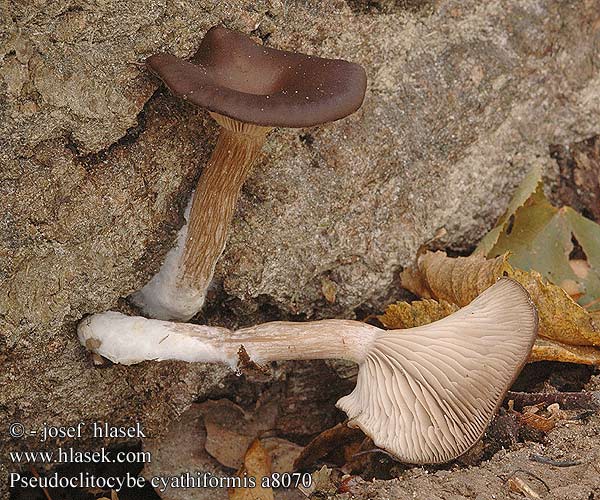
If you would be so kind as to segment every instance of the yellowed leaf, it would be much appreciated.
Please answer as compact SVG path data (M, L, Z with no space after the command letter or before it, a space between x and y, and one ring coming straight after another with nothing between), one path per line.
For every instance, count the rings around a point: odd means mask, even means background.
M495 283L499 277L512 268L504 258L492 259L487 259L479 255L468 257L448 258L444 252L425 252L418 257L416 268L409 268L401 273L402 285L412 292L424 298L432 298L455 304L461 307L465 306L481 293Z
M600 365L600 349L588 346L575 346L562 343L554 340L538 338L534 345L529 358L529 362L542 361L554 361L592 365Z
M588 311L577 304L564 290L557 286L544 281L540 274L534 271L526 272L519 269L514 269L508 275L518 281L527 289L538 310L539 318L539 336L555 340L567 344L578 346L600 346L600 329Z
M436 321L451 314L459 307L446 302L439 303L431 298L410 303L404 302L398 302L387 307L385 313L377 318L387 327L391 329L418 327ZM595 347L570 345L554 340L537 337L529 358L529 362L544 361L554 361L592 365L600 365L600 349Z
M486 256L493 248L502 234L509 225L512 218L519 208L523 206L540 185L542 178L542 169L540 165L535 165L525 177L514 193L512 198L505 212L498 221L495 228L490 231L480 242L475 253L479 253Z
M229 400L224 399L215 401L210 400L200 404L198 408L202 412L207 435L205 446L206 451L223 465L237 470L243 462L244 454L254 439L265 431L273 428L279 409L276 400L268 401L257 407L254 412L248 412Z
M269 454L262 445L259 439L255 439L248 449L244 457L244 462L237 475L240 479L249 478L255 478L256 482L256 486L246 488L242 487L238 488L229 488L228 493L230 500L274 500L273 492L271 487L262 487L262 479L271 475L271 460Z
M393 329L411 328L421 326L438 320L458 310L458 306L445 301L438 301L431 299L424 299L410 303L404 302L399 302L389 305L383 315L378 316L379 321L388 328Z
M303 447L287 440L276 437L268 437L264 438L261 438L261 444L268 451L272 464L272 472L282 474L294 472L294 463L303 450Z
M539 318L539 336L555 340L567 344L579 346L600 346L600 330L590 313L573 301L565 291L558 286L545 282L539 273L534 271L528 272L513 268L507 261L507 254L493 259L487 259L480 255L474 255L467 257L450 258L443 252L426 252L418 257L416 267L401 275L403 286L414 293L426 287L429 297L464 306L503 276L509 276L523 285L529 293L538 310Z
M323 278L321 281L321 289L322 293L326 300L330 303L335 303L337 291L337 287L336 283L328 278Z

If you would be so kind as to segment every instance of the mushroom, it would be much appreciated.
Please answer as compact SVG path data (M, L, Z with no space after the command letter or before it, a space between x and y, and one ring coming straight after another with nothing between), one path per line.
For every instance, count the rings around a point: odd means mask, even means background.
M177 323L127 316L114 312L101 313L84 319L77 330L83 345L117 363L131 364L146 360L178 359L193 362L225 363L235 369L243 358L259 364L277 360L343 358L359 364L356 388L336 404L349 415L349 424L360 428L379 446L407 463L439 463L451 460L462 454L478 441L502 401L505 394L525 363L537 333L537 312L526 290L514 280L502 278L465 307L442 320L417 328L387 331L362 322L347 320L325 320L305 323L273 322L233 331L224 328Z
M191 63L168 54L153 55L147 59L147 65L167 86L176 95L209 111L222 128L215 149L198 182L189 213L189 220L179 233L176 246L168 253L160 270L143 289L132 296L133 301L146 315L161 319L187 320L196 314L203 305L206 290L211 282L216 263L223 251L239 192L272 127L308 127L340 119L356 111L362 103L366 87L366 74L361 66L341 60L326 59L259 46L246 36L220 27L214 27L207 32Z

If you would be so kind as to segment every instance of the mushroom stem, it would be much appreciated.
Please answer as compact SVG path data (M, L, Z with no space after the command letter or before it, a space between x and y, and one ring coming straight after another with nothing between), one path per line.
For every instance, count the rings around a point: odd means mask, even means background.
M237 330L128 317L112 311L85 318L78 329L80 341L90 349L116 362L131 364L146 359L171 359L225 363L233 367L250 362L261 363L275 360L341 358L356 361L359 365L357 384L352 393L340 399L336 405L348 414L351 426L358 426L382 448L409 463L436 463L448 461L467 451L482 435L507 391L525 363L537 333L537 313L527 291L515 281L504 278L484 292L467 306L439 321L417 328L387 331L357 321L329 320L305 323L275 322Z
M240 347L244 349L251 361L259 364L281 360L298 360L339 358L361 363L378 333L383 332L378 328L361 322L349 320L325 320L306 323L273 322L232 331L225 328L164 321L128 316L112 311L86 317L78 327L79 338L86 347L116 363L133 364L146 360L182 360L190 362L223 363L235 368L238 364Z
M240 190L254 162L261 150L267 135L271 128L241 122L215 113L210 113L222 127L217 144L209 162L198 183L191 210L187 238L183 255L182 272L179 279L182 286L205 290L210 283L217 261L224 249L227 237L227 230L232 220Z
M243 123L216 113L210 113L222 128L215 148L199 180L193 199L187 223L179 233L176 246L168 253L162 267L146 286L132 296L133 302L147 314L155 318L166 319L187 320L194 316L202 307L207 289L212 279L217 261L224 249L229 226L232 220L240 190L271 128L252 124Z

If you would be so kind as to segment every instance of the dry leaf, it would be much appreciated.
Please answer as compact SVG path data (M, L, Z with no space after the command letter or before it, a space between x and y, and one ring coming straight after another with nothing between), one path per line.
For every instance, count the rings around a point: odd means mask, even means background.
M507 211L493 230L483 238L477 250L481 254L487 257L495 257L509 252L509 262L516 268L526 271L536 270L548 281L563 288L582 305L592 310L600 310L600 259L600 225L584 217L569 207L556 208L545 197L540 173L537 169L527 177L517 192ZM569 260L574 247L573 239L579 244L584 254L585 259ZM522 200L528 191L527 200Z
M431 252L427 251L418 257L416 268L409 268L401 273L402 286L423 298L433 298L439 301L445 301L462 307L468 304L481 293L495 283L499 277L503 276L507 271L512 269L505 259L486 259L480 256L450 258L443 252Z
M331 479L332 469L329 469L325 464L322 468L312 473L312 479L311 484L308 488L301 484L297 487L307 498L311 497L315 493L319 492L328 493L334 493L337 489Z
M168 432L156 438L148 438L143 441L144 451L149 452L152 458L151 462L145 464L142 474L148 480L153 477L170 478L182 477L186 472L195 471L201 471L216 477L231 477L231 470L221 464L206 451L205 446L207 437L203 420L203 411L200 404L192 404L176 421L172 421L169 425ZM159 485L156 492L163 498L170 500L227 500L227 491L220 488L188 488L178 487L169 483L168 485Z
M345 447L357 441L362 442L365 437L364 433L358 429L348 427L345 423L341 423L331 428L326 430L317 436L305 447L300 455L296 460L294 464L294 470L299 470L307 468L311 466L318 460L328 455L335 450L339 451L343 451Z
M528 291L538 310L540 324L539 335L563 343L578 346L600 346L600 329L589 312L580 306L574 301L558 286L546 282L536 271L526 272L519 269L514 269L508 275L523 285Z
M486 259L480 255L466 257L450 258L443 252L427 252L419 256L416 267L411 269L409 273L402 273L402 282L404 287L415 293L416 287L420 289L426 287L429 298L446 301L461 306L465 306L502 276L508 276L518 281L528 290L538 310L540 323L539 335L566 344L578 346L600 345L600 331L587 311L574 302L560 287L545 282L537 272L527 272L515 269L508 263L506 255L491 259Z
M274 429L278 411L278 404L276 400L266 401L263 405L258 405L254 413L248 413L234 403L226 399L215 401L208 401L199 405L204 417L207 436L205 448L207 452L225 466L236 469L240 467L247 449L255 438L265 431Z
M542 361L556 361L600 366L600 349L588 346L578 346L568 345L554 340L539 338L539 336L536 340L529 358L529 362Z
M411 328L421 326L438 320L458 310L458 306L445 301L438 301L431 299L424 299L410 303L404 302L398 302L387 307L384 314L377 317L382 324L388 328L393 329Z
M303 447L284 439L275 437L261 438L261 444L268 452L270 456L272 465L272 472L283 474L284 473L290 473L294 471L294 462L300 455L303 449Z
M518 421L522 424L540 431L546 433L553 429L556 423L556 419L551 417L546 417L533 413L523 413L515 412Z
M384 315L377 317L386 327L391 329L410 328L424 325L439 320L455 311L458 307L448 303L441 304L432 299L427 299L420 301L416 301L411 303L401 302L388 306ZM600 365L600 349L589 346L575 346L566 344L553 340L537 337L529 358L528 362L545 361L556 361L590 365ZM418 311L411 311L411 308L416 305ZM411 318L417 319L411 324Z
M252 488L230 488L228 492L230 500L274 500L272 488L262 486L262 479L271 475L271 461L268 453L261 444L259 439L255 439L251 444L244 456L243 464L238 472L237 476L241 478L255 478L257 484Z

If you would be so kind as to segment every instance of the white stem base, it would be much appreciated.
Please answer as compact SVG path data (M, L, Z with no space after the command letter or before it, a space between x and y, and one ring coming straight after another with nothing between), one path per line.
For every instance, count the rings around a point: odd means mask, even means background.
M80 322L78 329L79 340L85 347L116 363L130 365L149 360L161 361L174 359L192 362L224 363L233 368L237 365L237 354L235 349L224 349L224 343L231 331L225 328L178 323L127 316L117 312L111 311L90 316Z
M191 319L202 308L205 298L206 290L199 290L192 287L184 288L181 283L180 276L184 249L188 231L189 218L193 197L193 192L184 214L185 223L178 233L174 247L168 252L160 269L142 289L131 295L132 302L146 315L161 320L172 320L185 321Z

